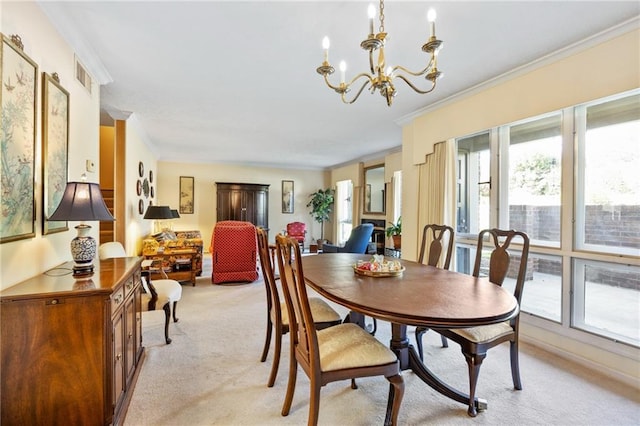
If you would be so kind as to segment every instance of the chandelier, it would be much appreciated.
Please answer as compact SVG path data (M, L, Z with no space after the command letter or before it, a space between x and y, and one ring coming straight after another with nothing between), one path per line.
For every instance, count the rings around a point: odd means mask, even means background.
M328 58L328 52L330 45L328 37L323 38L324 60L322 64L316 71L323 76L327 86L339 94L344 103L351 104L356 101L366 87L372 93L378 91L386 100L388 106L392 105L393 98L397 93L394 84L394 80L399 79L403 81L416 92L420 94L426 94L434 90L438 79L442 74L437 68L437 55L444 42L435 38L435 21L436 15L435 10L430 9L428 13L428 19L430 23L430 37L422 47L422 51L429 54L429 60L425 68L420 71L414 72L400 65L393 66L387 66L385 59L385 43L387 35L384 25L384 0L380 0L379 9L379 18L380 24L378 33L374 35L375 7L371 3L368 8L369 24L369 35L360 44L361 48L369 51L369 71L358 74L346 84L345 79L346 63L341 61L339 67L341 72L340 85L334 85L330 83L328 76L334 73L334 69L330 64ZM425 90L420 89L408 79L412 77L424 77L431 85ZM348 100L346 96L352 86L358 82L362 83L352 99ZM374 54L377 50L378 54L377 61L374 61Z

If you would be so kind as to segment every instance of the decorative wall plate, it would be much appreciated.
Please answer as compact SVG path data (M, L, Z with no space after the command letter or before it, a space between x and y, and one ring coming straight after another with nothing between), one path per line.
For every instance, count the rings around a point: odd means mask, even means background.
M144 166L142 162L139 162L138 169L139 167L139 176L140 178L144 177Z
M136 189L138 197L142 195L142 184L141 180L137 180Z
M138 208L139 214L144 214L144 202L141 198L139 201Z
M145 178L142 185L145 198L149 198L150 188L148 180Z
M153 172L151 169L149 172L149 180L152 184L153 182Z

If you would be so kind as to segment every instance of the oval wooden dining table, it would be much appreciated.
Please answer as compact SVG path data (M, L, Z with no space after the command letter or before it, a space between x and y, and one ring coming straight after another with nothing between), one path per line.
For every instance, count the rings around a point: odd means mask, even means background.
M401 275L389 277L374 277L358 275L353 270L358 260L371 260L371 255L340 253L329 253L303 257L302 262L305 281L311 288L324 297L349 309L349 320L364 326L364 315L391 322L392 331L391 348L397 355L402 370L410 369L427 384L442 394L464 404L468 404L469 396L443 382L431 372L420 358L407 336L407 326L423 326L434 329L441 328L463 328L498 323L515 317L519 311L519 306L514 296L501 287L491 283L485 278L479 278L406 260L399 261L405 269ZM488 407L485 399L475 398L476 409L483 410Z

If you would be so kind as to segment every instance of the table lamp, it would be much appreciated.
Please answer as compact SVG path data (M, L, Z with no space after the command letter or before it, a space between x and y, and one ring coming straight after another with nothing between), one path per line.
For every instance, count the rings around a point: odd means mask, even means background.
M59 205L48 220L53 221L111 221L115 220L109 211L103 199L99 185L95 183L83 182L68 182ZM89 276L93 274L93 260L96 254L96 240L89 235L92 226L82 223L75 227L77 235L71 242L71 253L74 261L73 272L74 277Z
M162 221L164 220L173 219L174 217L171 210L169 206L158 206L150 205L145 212L144 219L149 219L156 220L154 228L154 232L157 233L162 231Z

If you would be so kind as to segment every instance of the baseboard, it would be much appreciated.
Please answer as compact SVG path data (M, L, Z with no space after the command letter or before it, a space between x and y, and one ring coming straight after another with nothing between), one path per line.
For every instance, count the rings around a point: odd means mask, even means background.
M519 338L522 343L526 343L541 349L568 361L597 372L611 379L619 382L632 388L637 391L640 391L640 380L636 377L631 376L608 366L580 356L575 353L553 345L545 341L541 340L529 335L524 335L521 332Z

